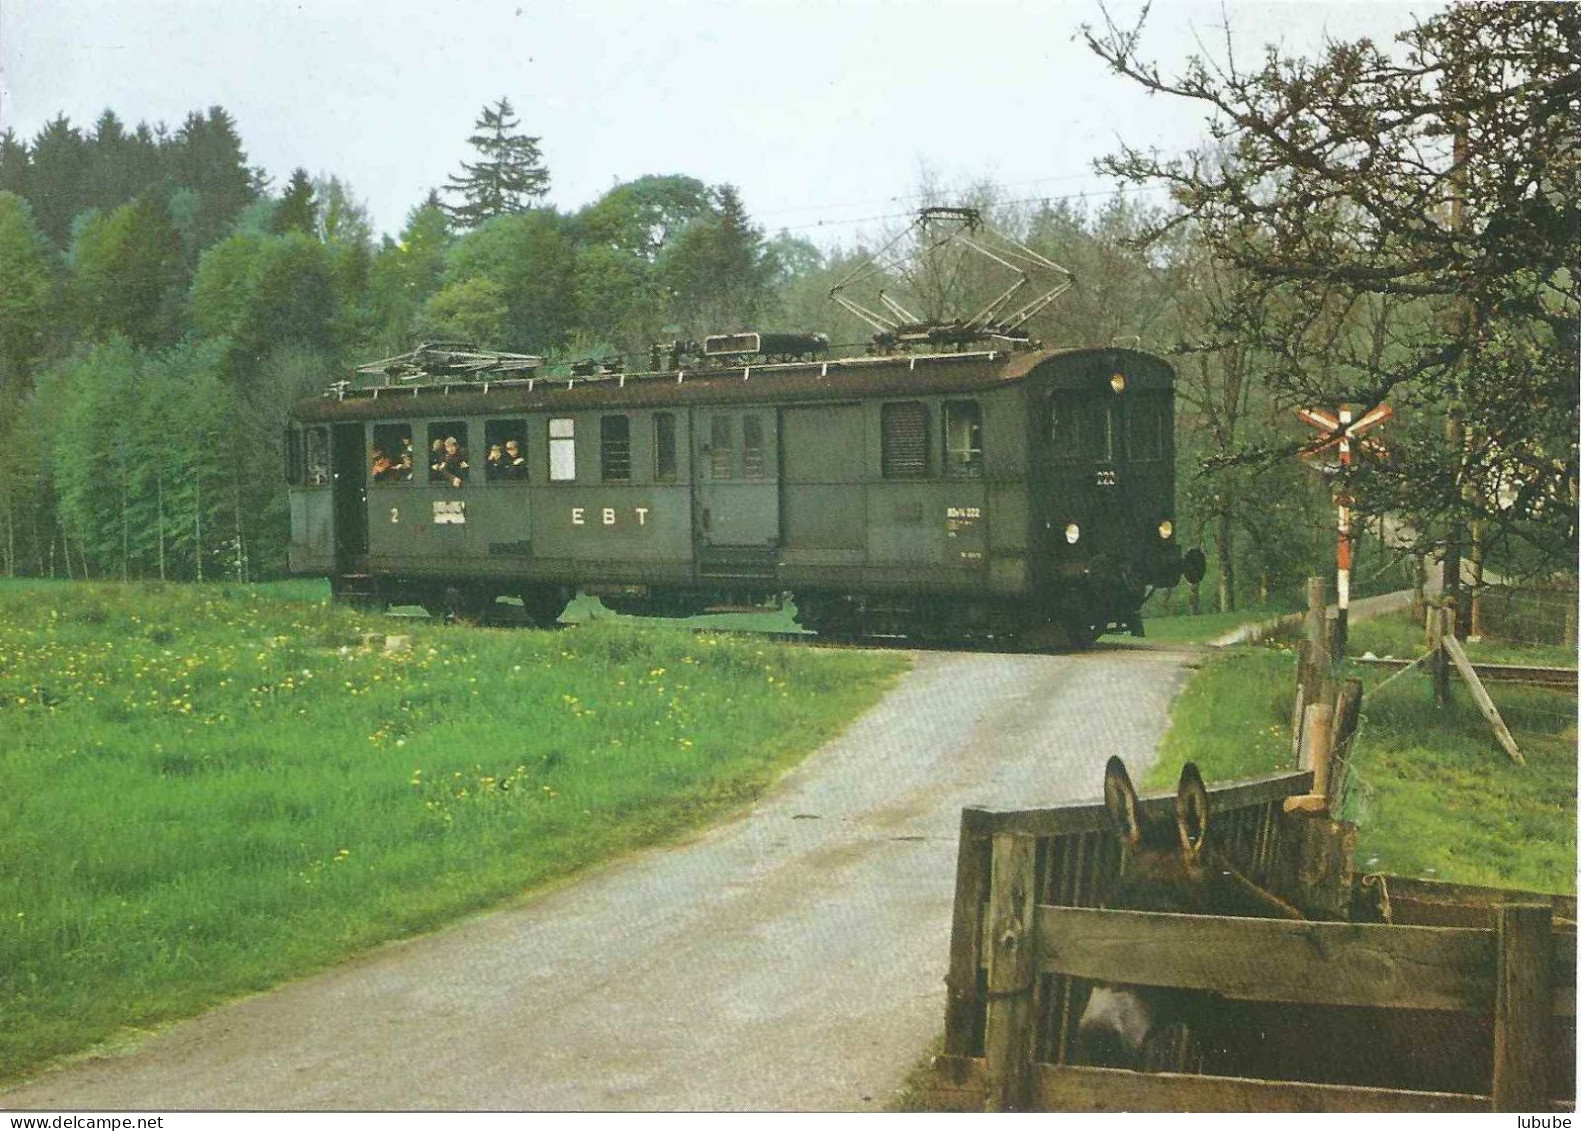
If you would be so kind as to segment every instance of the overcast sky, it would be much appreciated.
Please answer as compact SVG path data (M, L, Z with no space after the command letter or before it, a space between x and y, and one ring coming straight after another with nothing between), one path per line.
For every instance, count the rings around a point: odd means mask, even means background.
M408 210L469 156L465 140L482 105L507 96L529 134L538 135L553 179L549 202L570 209L594 199L614 183L650 173L679 173L740 186L749 213L771 232L786 228L828 245L907 208L925 167L946 184L989 178L1012 199L1111 192L1090 170L1093 159L1125 141L1175 151L1203 137L1201 111L1142 91L1108 72L1077 38L1080 24L1102 21L1098 5L1082 0L675 2L480 0L0 0L0 124L27 140L58 112L86 129L106 106L127 122L179 124L188 111L219 104L235 117L251 163L264 167L278 188L296 166L347 180L381 231L397 232ZM1436 3L1316 2L1211 3L1159 0L1150 19L1144 49L1169 65L1199 51L1221 52L1226 13L1240 53L1272 41L1304 54L1328 37L1388 40ZM1140 4L1115 0L1110 10L1133 20Z

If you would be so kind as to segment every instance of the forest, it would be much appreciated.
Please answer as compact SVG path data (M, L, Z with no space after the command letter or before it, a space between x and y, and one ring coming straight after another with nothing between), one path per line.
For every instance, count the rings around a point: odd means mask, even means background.
M1140 28L1086 28L1087 44L1119 76L1205 108L1205 135L1179 157L1121 150L1105 163L1118 188L1104 196L1016 199L993 184L918 184L915 204L972 204L1001 230L1072 271L1077 284L1029 326L1046 346L1134 343L1168 357L1179 371L1180 536L1209 550L1205 604L1227 609L1291 595L1299 579L1332 561L1333 490L1346 490L1374 530L1384 514L1420 554L1473 553L1510 574L1574 573L1581 162L1575 132L1581 16L1563 4L1457 7L1417 23L1395 46L1333 42L1315 59L1263 54L1254 70L1227 72L1199 62L1168 75L1142 55ZM826 332L834 343L861 349L870 331L828 300L829 288L905 226L901 218L833 247L756 225L736 188L669 171L621 183L579 209L549 204L552 173L507 97L482 108L469 140L475 158L412 206L400 233L376 234L353 184L298 167L281 183L248 162L242 124L219 106L191 112L179 126L125 122L110 107L88 126L58 115L30 139L0 134L0 552L4 576L256 580L282 572L288 531L281 448L285 405L342 378L350 367L437 338L543 355L552 366L619 355L640 370L654 341L742 329ZM1386 456L1327 478L1297 450L1314 435L1294 417L1298 406L1392 405ZM966 304L992 283L956 266L934 297Z

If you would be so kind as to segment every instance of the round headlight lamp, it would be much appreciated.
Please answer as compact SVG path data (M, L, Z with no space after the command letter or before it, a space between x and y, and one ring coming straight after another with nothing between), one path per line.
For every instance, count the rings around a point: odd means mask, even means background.
M1067 524L1064 530L1064 534L1067 542L1074 545L1080 538L1080 528L1075 522Z
M1168 540L1172 535L1174 529L1171 520L1165 519L1160 522L1158 526L1158 533L1161 539Z
M1123 393L1126 387L1126 380L1125 375L1119 372L1115 372L1110 378L1109 383L1114 393L1118 394Z

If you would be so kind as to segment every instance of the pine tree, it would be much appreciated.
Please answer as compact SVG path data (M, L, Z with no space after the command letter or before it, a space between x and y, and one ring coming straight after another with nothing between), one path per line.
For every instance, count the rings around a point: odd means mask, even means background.
M298 167L293 172L286 188L277 204L270 223L270 230L277 234L292 231L298 231L310 235L316 234L318 220L314 186L311 178L304 168Z
M470 229L493 217L525 211L548 191L550 176L542 161L538 137L530 137L514 132L519 124L507 99L502 97L493 107L485 107L475 125L476 132L467 140L481 157L476 163L462 162L462 173L450 177L444 192L461 199L459 203L445 203L445 211L458 228Z

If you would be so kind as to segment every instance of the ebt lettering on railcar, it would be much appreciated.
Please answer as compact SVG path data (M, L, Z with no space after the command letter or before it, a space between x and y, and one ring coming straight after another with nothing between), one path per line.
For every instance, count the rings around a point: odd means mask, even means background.
M1174 371L1157 355L1117 346L1046 348L1019 328L1025 312L991 308L970 321L909 322L868 312L840 293L835 298L872 316L874 340L836 355L822 335L739 333L655 345L640 373L606 360L554 374L538 356L482 351L467 343L435 343L359 368L352 378L292 407L288 444L294 574L329 576L337 598L371 605L420 604L435 612L479 616L503 596L519 596L534 622L552 624L579 590L596 594L619 612L670 616L794 601L799 621L824 635L1010 640L1050 628L1075 645L1107 632L1142 633L1141 607L1150 589L1202 578L1201 552L1182 552L1174 535Z

